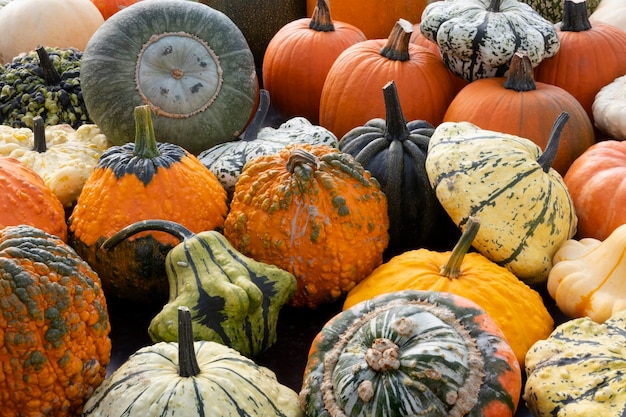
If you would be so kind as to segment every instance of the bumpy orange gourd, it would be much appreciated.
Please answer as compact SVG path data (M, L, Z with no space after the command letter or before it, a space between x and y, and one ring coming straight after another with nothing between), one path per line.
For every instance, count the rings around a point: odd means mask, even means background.
M67 241L67 227L64 207L58 198L45 183L43 179L33 170L27 167L15 158L0 156L0 209L0 228L23 224L33 226L57 236L63 240Z
M316 307L339 298L382 263L382 255L389 241L388 228L387 200L378 183L352 156L325 145L298 144L289 146L276 154L260 156L248 162L239 178L224 226L224 235L239 251L255 260L275 265L293 274L297 280L297 292L288 303L294 306Z
M526 353L536 341L547 338L553 330L554 321L544 304L541 295L516 277L513 273L475 252L467 253L480 225L478 219L470 218L458 243L452 251L444 252L432 251L424 248L405 252L396 256L376 269L348 293L343 306L344 310L362 301L370 299L381 294L405 290L439 291L452 293L469 299L481 306L495 321L499 328L503 331L521 366L523 366ZM524 314L524 320L520 320L519 314Z

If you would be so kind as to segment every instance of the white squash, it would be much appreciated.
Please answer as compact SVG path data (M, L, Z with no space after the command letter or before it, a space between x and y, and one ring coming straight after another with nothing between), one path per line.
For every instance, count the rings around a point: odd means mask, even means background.
M597 7L589 17L593 21L598 21L614 25L626 31L626 2L623 0L601 0Z
M592 109L594 119L594 123L598 129L607 135L612 139L619 140L626 140L626 75L616 78L616 79L604 87L597 93L593 102Z

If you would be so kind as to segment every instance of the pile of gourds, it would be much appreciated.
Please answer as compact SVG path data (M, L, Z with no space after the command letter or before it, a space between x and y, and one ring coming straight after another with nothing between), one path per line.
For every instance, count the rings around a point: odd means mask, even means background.
M0 291L0 414L8 416L119 416L158 415L377 416L515 416L522 401L534 416L624 414L622 378L626 249L625 132L621 110L626 82L626 31L594 18L611 6L608 1L445 0L359 4L358 10L327 0L289 2L290 17L266 33L252 33L239 9L208 1L170 0L74 0L45 8L67 14L50 29L50 16L30 36L0 37ZM275 343L282 307L314 310L333 303L342 305L311 343L299 393L279 382L272 370L254 362ZM146 330L154 344L137 351L118 369L107 374L112 346L107 298L163 307ZM43 9L36 0L19 0L0 6L0 26L7 35L25 22ZM555 328L553 309L567 318Z

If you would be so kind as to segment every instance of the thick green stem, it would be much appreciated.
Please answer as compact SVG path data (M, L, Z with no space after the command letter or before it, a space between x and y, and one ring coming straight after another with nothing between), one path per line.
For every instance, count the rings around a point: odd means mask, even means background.
M385 45L380 49L380 54L390 60L402 61L406 61L410 59L409 48L410 38L413 32L413 25L405 19L399 19L393 27Z
M564 4L562 21L559 29L564 32L566 31L579 32L589 30L593 27L588 17L588 10L586 1L579 1L565 0Z
M185 306L180 306L178 309L178 349L179 375L182 377L192 377L198 375L201 371L197 361L195 350L191 316L189 308Z
M143 159L148 159L156 157L160 155L158 148L152 121L150 106L146 105L143 105L135 107L134 114L136 129L135 144L134 155L135 155Z
M384 99L386 112L385 138L390 142L397 140L404 141L410 134L408 126L400 104L396 86L394 81L389 81L383 88Z
M531 61L526 51L517 51L514 55L511 61L507 78L504 84L504 88L513 90L518 92L522 92L536 90L536 84L534 78L534 73Z
M335 28L331 16L328 0L317 0L316 5L309 23L309 28L316 31L323 32L331 32L335 30Z
M40 63L40 67L42 68L45 81L47 85L55 85L60 84L61 78L58 72L55 68L44 46L40 46L36 48L36 52L39 58Z
M569 118L569 114L564 111L557 118L553 125L548 142L544 151L537 160L543 171L547 173L550 169L557 155L562 131Z
M461 266L465 256L469 250L480 228L480 222L477 218L469 217L465 226L465 228L458 241L452 251L447 263L441 268L440 273L444 276L453 279L461 275Z
M45 122L41 116L37 116L33 118L33 139L34 145L32 150L40 153L44 153L47 151L47 147L45 131Z

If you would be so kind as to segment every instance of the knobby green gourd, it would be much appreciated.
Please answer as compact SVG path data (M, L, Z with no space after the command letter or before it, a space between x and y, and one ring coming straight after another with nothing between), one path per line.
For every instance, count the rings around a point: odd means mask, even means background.
M189 306L192 313L194 339L221 343L235 349L245 356L253 357L267 350L277 340L276 327L280 309L296 291L296 279L292 274L277 267L256 261L241 254L218 231L210 231L194 234L180 224L163 220L148 220L135 223L121 230L103 243L102 248L110 249L126 238L146 230L157 230L167 232L180 238L181 242L167 253L165 267L170 289L168 302L150 323L148 331L153 341L176 341L178 336L177 311L179 306Z

